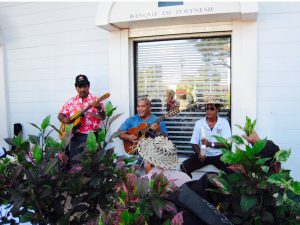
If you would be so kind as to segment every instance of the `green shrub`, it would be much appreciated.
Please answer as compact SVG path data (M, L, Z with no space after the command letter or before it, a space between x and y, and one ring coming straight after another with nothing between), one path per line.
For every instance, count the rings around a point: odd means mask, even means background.
M217 137L218 141L222 143L226 146L223 150L223 154L221 158L224 162L230 164L230 167L234 172L228 175L221 173L209 176L210 181L220 188L211 190L215 203L219 203L217 207L236 224L250 225L269 224L300 224L296 217L300 215L300 206L299 202L300 198L300 182L294 181L290 174L290 170L281 169L275 174L266 163L271 164L285 162L288 158L290 154L290 150L279 150L273 158L268 157L262 158L259 153L265 148L267 141L266 139L261 140L254 144L253 146L247 142L240 136L233 136L230 141ZM255 120L253 123L248 117L245 126L240 128L246 132L247 136L251 135L255 126ZM232 146L235 146L236 152L231 152Z
M7 143L16 147L8 153L13 157L0 159L0 205L6 205L8 212L7 216L0 213L0 224L8 223L13 224L17 223L14 218L18 218L20 222L30 222L34 224L88 224L102 223L100 218L107 218L106 224L113 224L109 217L115 210L119 211L121 196L125 195L120 189L127 186L133 188L126 192L126 196L136 196L138 191L138 196L141 202L135 205L131 200L123 206L121 217L116 219L130 225L129 221L137 221L131 219L132 207L137 207L134 211L134 218L139 217L141 221L148 221L151 216L161 211L163 207L169 204L163 198L163 193L166 189L167 184L163 177L155 177L149 182L135 174L135 169L132 164L136 157L118 157L109 145L117 134L108 135L110 126L121 114L112 116L116 108L109 101L105 106L107 118L103 123L103 128L98 131L97 139L94 133L90 132L84 145L85 151L79 156L81 164L70 169L65 164L65 150L69 144L71 137L72 125L67 126L67 133L64 140L60 141L53 139L50 135L56 128L50 124L50 116L46 117L40 125L32 124L38 131L38 135L30 135L24 141L21 135L6 139ZM143 185L138 185L135 189L135 184L128 182L129 177L133 176L142 180ZM182 224L175 221L181 221L178 214L171 224ZM153 205L156 201L160 206L147 207L148 203ZM167 219L161 219L167 221L175 215L175 211Z

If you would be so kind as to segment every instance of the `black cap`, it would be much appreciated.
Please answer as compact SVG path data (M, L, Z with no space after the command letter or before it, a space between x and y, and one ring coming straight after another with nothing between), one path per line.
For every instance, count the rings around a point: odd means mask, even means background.
M86 75L81 74L77 76L75 80L75 86L89 85L90 83Z

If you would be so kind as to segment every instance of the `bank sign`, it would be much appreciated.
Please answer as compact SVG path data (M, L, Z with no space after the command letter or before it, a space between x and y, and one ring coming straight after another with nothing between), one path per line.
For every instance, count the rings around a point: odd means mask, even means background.
M128 21L135 21L153 19L167 18L178 17L190 16L203 15L224 13L233 12L240 12L240 2L227 3L217 2L219 3L207 2L185 2L179 5L162 5L156 2L133 2L135 3L118 2L118 4L113 7L110 14L110 22L115 23Z
M186 2L156 2L152 1L128 2L118 1L120 2L109 2L99 3L96 19L96 25L110 31L114 31L120 29L147 27L172 25L197 23L206 22L219 22L239 20L250 21L254 21L256 20L258 8L257 3L251 2L214 2L210 1L204 2L197 1L193 2L190 1Z
M129 15L130 20L149 19L155 18L172 17L184 16L197 15L205 13L213 13L213 7L199 7L195 8L189 8L175 9L169 8L171 9L162 9L154 11L150 11L140 12L133 13Z

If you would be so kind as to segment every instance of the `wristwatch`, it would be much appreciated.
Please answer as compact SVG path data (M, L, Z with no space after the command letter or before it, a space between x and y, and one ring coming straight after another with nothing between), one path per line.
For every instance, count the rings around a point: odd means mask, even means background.
M215 147L215 143L213 142L211 142L211 147L214 148Z

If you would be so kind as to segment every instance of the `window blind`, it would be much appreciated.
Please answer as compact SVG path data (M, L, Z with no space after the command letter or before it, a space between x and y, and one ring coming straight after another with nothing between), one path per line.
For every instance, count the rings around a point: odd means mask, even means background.
M165 120L167 126L169 137L177 147L178 153L185 154L193 153L190 143L190 141L195 123L198 119L205 117L204 97L207 95L214 95L224 104L219 113L220 117L225 117L230 120L230 100L231 48L231 36L223 36L221 37L212 37L153 41L135 42L135 71L136 99L146 96L151 100L152 106L152 113L159 116L167 113L170 105L167 96L174 94L174 104L180 107L180 113L175 116Z

